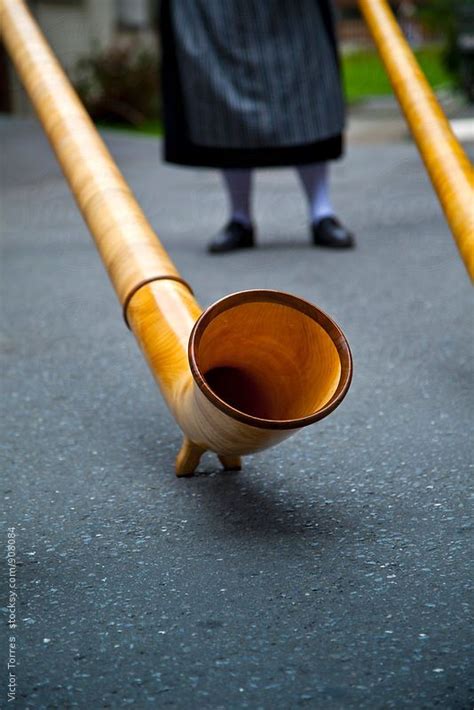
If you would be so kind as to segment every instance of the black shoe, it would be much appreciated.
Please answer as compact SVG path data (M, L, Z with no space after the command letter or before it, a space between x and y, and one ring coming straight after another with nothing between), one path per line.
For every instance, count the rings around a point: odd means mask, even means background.
M355 240L354 236L347 228L342 225L336 217L331 216L320 219L316 224L312 224L312 237L314 245L332 248L351 248L355 246Z
M245 225L235 220L231 220L226 226L222 228L208 244L208 251L211 253L222 253L245 248L250 248L254 246L254 230L252 226Z

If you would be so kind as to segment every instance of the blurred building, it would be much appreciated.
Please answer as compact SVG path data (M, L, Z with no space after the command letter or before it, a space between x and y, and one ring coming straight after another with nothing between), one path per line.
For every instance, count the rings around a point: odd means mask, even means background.
M153 37L153 30L156 19L157 0L28 0L27 4L66 71L71 75L79 59L106 48L116 41L131 34L143 36L144 41ZM31 114L29 101L7 59L3 46L0 51L0 111L10 111L21 114Z

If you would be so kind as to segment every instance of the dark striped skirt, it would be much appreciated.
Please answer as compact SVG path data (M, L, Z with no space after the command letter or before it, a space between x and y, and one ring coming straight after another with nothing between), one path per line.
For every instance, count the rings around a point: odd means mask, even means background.
M185 165L227 168L296 165L340 158L345 115L332 11L328 0L162 0L160 21L162 52L162 88L165 135L164 157L167 162Z

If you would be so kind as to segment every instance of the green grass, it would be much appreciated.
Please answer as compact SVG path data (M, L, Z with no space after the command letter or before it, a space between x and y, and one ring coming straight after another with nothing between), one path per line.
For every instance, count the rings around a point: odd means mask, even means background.
M384 67L375 50L361 50L342 56L342 62L343 76L347 100L352 103L371 97L389 95L393 92ZM453 79L447 72L443 65L441 54L442 50L438 47L428 47L414 52L429 82L434 89L453 86Z
M114 123L102 121L97 121L96 124L99 128L121 132L129 132L138 133L143 135L160 136L163 134L163 127L162 122L158 119L154 119L146 121L138 127L135 127L129 124L121 123Z

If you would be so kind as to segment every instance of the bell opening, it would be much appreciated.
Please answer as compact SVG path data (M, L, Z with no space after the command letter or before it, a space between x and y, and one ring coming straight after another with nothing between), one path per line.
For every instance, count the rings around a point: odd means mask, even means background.
M344 393L334 406L341 400L350 382L350 352L344 337L338 327L321 311L307 302L279 292L258 291L235 294L220 301L208 310L197 324L193 345L194 362L206 388L224 404L242 414L265 421L298 426L298 420L316 419L343 389Z

